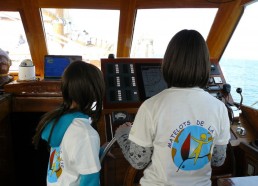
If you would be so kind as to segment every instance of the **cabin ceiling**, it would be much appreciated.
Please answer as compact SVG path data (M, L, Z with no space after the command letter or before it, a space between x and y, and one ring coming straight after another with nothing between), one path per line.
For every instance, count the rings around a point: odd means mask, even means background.
M138 9L172 8L218 8L217 14L211 28L207 39L207 43L209 48L211 57L219 60L223 53L242 14L246 5L256 1L257 0L61 0L0 0L0 11L19 11L20 13L26 36L28 41L32 59L36 67L36 74L43 77L43 65L42 61L47 53L48 54L44 30L42 21L40 8L70 8L105 9L111 9L120 10L120 16L117 52L117 57L129 57L131 48L134 26L137 10Z

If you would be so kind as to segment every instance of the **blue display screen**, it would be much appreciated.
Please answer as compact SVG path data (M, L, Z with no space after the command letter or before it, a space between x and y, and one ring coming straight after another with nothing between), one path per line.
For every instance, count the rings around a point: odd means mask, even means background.
M44 79L61 79L63 73L67 66L74 61L78 60L82 60L82 57L80 56L62 56L46 55L44 61Z

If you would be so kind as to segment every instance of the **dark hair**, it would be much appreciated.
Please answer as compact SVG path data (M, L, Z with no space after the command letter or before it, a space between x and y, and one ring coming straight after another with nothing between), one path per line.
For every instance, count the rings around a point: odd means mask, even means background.
M185 30L187 29L179 31L176 35L175 34L172 38L169 43L164 56L162 66L162 71L163 75L168 87L193 87L198 86L196 87L204 88L207 84L209 78L210 72L210 64L209 53L207 45L204 39L200 33L194 30Z
M61 106L55 110L51 112L46 113L39 122L35 136L33 142L37 148L41 133L45 127L50 121L54 120L54 124L51 130L50 136L48 141L49 143L52 133L53 129L60 118L64 114L79 111L90 116L93 122L92 124L94 128L96 123L99 119L101 114L102 108L102 103L104 95L105 89L105 85L103 75L101 71L95 66L91 64L87 63L83 61L76 61L71 63L64 72L61 83L61 89L63 98L63 102ZM77 108L71 108L73 101L77 104Z

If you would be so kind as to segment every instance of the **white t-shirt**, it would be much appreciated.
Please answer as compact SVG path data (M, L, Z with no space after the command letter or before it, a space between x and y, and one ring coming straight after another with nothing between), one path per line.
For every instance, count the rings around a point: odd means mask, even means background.
M224 104L219 100L203 90L199 88L169 88L154 96L144 102L139 109L135 118L134 123L129 135L129 139L140 146L147 147L154 147L152 158L152 163L145 169L143 178L140 179L141 186L173 186L171 185L182 186L191 185L206 186L211 185L210 176L211 178L211 167L210 162L214 145L227 145L230 138L230 127L227 109Z
M101 167L99 159L99 154L100 142L98 133L94 130L90 124L90 120L83 118L75 118L65 133L59 148L51 148L47 180L47 184L50 186L79 186L79 175L82 174L82 175L95 173L99 171Z

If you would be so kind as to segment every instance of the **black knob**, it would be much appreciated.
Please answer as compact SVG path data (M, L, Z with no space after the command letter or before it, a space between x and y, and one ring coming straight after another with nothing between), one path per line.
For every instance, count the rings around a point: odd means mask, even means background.
M231 85L229 84L224 84L223 87L224 93L225 91L228 95L231 91Z
M113 54L109 54L108 57L108 59L114 59L115 57L115 55Z
M237 88L236 91L239 95L240 93L241 98L240 103L238 108L240 109L242 105L243 99L243 97L241 93L242 93L242 89L241 88Z
M241 94L242 93L242 89L241 88L237 88L236 91L237 93Z

